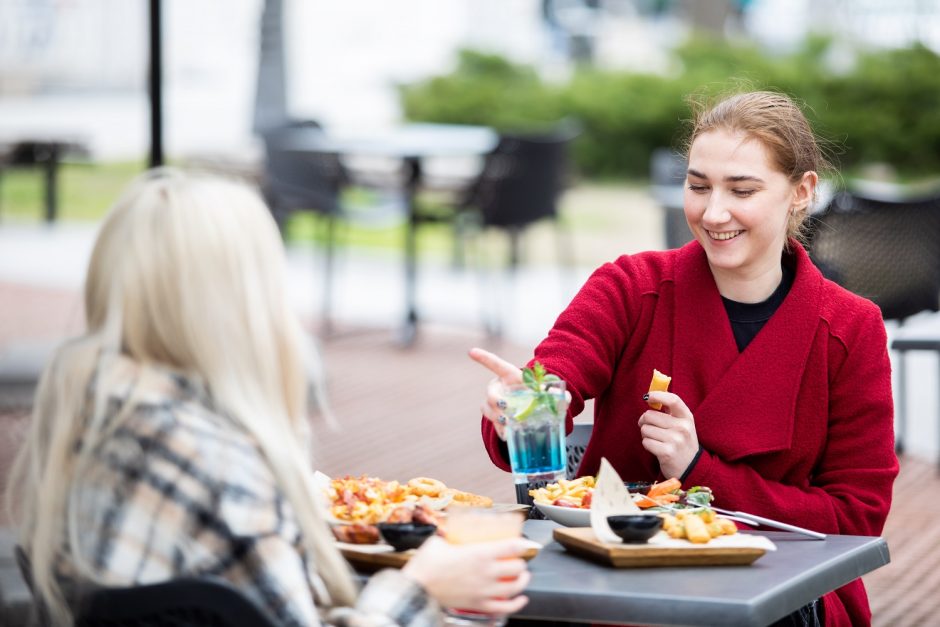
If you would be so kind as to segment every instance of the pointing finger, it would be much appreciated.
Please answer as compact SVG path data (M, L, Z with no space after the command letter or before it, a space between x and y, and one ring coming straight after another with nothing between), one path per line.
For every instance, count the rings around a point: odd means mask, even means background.
M472 348L469 352L469 357L495 374L505 383L517 383L522 381L522 376L521 369L511 363L504 360L495 354L480 348Z

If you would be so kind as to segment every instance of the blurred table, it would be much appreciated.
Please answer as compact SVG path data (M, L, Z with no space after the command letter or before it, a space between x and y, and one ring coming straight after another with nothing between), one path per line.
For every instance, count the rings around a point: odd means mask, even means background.
M44 204L44 213L46 222L51 223L56 220L58 205L58 170L63 158L70 156L88 157L89 149L79 140L62 138L30 136L13 140L0 140L0 176L5 169L34 167L43 169L45 185Z
M419 317L416 304L417 264L416 234L419 220L415 197L423 182L422 160L430 158L481 156L494 148L500 138L495 131L487 127L431 124L409 124L389 129L366 133L330 131L314 128L298 128L284 144L288 149L299 152L333 153L343 157L383 157L402 160L405 172L398 184L403 195L408 217L404 249L405 293L406 311L400 340L404 346L411 345L416 337Z
M588 622L764 626L771 623L829 592L890 562L886 541L879 537L829 535L825 541L810 540L785 532L750 532L768 536L778 549L768 552L750 566L673 567L653 568L614 568L601 565L570 553L551 539L555 522L530 520L526 522L525 535L546 545L530 563L533 578L525 593L530 599L529 605L513 617Z

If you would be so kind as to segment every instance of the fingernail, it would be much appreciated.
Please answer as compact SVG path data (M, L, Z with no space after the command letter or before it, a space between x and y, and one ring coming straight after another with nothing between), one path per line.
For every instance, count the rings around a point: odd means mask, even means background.
M649 400L649 394L647 393L643 395L643 400L645 401Z
M506 401L502 399L498 400L497 405L500 409L506 409L508 405Z

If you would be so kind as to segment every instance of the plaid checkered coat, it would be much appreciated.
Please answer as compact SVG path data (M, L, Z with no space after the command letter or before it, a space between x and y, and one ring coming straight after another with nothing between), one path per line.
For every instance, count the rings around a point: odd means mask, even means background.
M121 359L98 379L109 393L105 425L113 430L92 453L90 467L82 470L71 506L77 511L80 528L78 552L103 584L113 586L149 584L185 575L221 577L230 581L263 606L284 625L424 625L440 623L440 609L421 587L397 571L385 571L371 578L352 608L327 605L325 587L303 545L293 513L253 439L217 410L202 385L171 372L145 375L131 360ZM66 583L79 571L63 556L59 570ZM127 419L115 423L115 416L129 411Z

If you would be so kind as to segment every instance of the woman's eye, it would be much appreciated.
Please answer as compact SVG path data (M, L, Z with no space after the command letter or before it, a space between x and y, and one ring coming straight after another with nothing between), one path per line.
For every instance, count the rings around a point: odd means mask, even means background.
M688 184L688 189L696 193L703 193L707 191L708 187L704 185Z
M731 191L735 196L739 197L744 198L748 197L754 194L755 190L751 189L736 189Z

